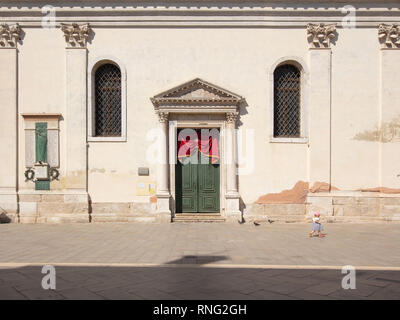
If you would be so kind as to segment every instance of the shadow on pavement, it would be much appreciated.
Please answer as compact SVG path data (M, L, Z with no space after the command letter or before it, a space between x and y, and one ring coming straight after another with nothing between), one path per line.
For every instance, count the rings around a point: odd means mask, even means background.
M169 262L166 264L189 264L189 265L193 264L200 265L207 264L219 261L229 260L229 256L219 256L199 255L186 255L178 259Z
M0 299L145 299L180 300L199 299L206 300L223 299L234 300L286 299L400 299L400 271L361 270L356 272L356 289L343 289L341 285L344 275L338 270L304 269L272 269L236 267L225 265L191 266L183 264L202 257L184 256L163 266L69 266L55 266L56 278L56 290L43 290L41 280L49 274L42 274L42 266L8 267L0 267ZM204 263L222 261L227 258L223 256L218 257L204 257Z

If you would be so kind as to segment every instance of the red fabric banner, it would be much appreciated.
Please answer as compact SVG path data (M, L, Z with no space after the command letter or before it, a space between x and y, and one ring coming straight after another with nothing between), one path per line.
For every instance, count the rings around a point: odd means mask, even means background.
M219 149L218 136L209 134L208 130L206 130L207 134L196 132L198 134L179 138L178 143L178 159L187 158L199 151L205 156L211 158L211 163L214 164L219 161Z

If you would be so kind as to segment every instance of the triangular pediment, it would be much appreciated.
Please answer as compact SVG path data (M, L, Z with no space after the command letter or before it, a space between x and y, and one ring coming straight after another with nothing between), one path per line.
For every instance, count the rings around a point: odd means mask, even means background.
M155 96L151 99L154 104L171 103L184 103L188 104L192 103L211 102L218 104L224 104L228 103L233 104L237 104L244 99L240 96L229 91L200 79L195 79L163 92Z

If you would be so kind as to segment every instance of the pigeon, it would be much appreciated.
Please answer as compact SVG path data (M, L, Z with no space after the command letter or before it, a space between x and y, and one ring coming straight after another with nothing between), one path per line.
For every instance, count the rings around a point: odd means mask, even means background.
M254 221L254 225L257 226L261 225L260 224Z
M271 224L275 221L268 219L268 222Z

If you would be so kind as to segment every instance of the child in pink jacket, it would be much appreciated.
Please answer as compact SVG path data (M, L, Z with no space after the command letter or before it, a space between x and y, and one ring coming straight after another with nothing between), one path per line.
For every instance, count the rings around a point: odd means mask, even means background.
M321 223L320 222L320 214L319 212L315 212L314 214L312 226L312 230L309 234L310 237L313 237L314 233L317 232L320 238L326 236L321 232L323 231L323 227Z

